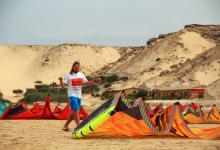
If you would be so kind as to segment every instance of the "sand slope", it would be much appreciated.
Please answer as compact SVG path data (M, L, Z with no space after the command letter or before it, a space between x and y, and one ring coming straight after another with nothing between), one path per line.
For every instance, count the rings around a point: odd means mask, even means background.
M0 68L1 72L0 85L0 90L3 94L3 98L11 98L15 95L11 92L15 89L21 89L25 92L26 88L34 88L34 82L38 80L42 81L44 83L49 84L53 82L58 82L58 77L63 76L70 71L71 68L74 61L80 61L81 65L81 71L86 75L98 69L99 69L105 65L115 61L119 59L120 55L118 51L114 48L110 47L102 47L85 45L65 44L67 45L51 46L27 46L23 45L15 46L4 45L0 45Z

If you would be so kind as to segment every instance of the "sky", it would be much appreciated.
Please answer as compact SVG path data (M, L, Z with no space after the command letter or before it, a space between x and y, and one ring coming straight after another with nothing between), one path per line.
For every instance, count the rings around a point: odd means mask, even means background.
M67 43L72 43L87 44L103 46L144 46L149 39L153 37L157 37L161 34L165 34L179 31L189 24L201 24L205 25L216 24L220 25L220 0L145 0L0 0L0 44L21 45L57 45Z

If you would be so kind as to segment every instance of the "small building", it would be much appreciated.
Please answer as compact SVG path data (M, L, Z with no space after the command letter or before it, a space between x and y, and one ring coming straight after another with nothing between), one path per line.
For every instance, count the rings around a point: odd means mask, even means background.
M152 99L174 99L178 98L179 99L183 98L187 99L192 98L198 98L199 96L204 94L204 90L206 87L205 85L202 85L198 86L188 86L164 87L157 87L148 92L150 97L151 95Z
M115 89L107 90L107 93L110 95L114 95L123 90L125 91L126 95L130 94L134 94L141 90L144 90L142 89L137 88L133 87L131 88L119 89Z
M193 87L191 89L191 94L190 98L199 98L197 97L201 98L204 97L205 89L207 86L205 85L201 85Z

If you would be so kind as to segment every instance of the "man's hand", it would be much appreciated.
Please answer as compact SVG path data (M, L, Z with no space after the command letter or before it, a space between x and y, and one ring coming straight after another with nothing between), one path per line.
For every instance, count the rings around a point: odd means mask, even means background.
M57 79L60 81L60 85L62 88L66 86L65 85L63 82L63 78L61 77L60 77Z
M61 77L58 78L59 81L63 81L63 78Z
M96 82L101 82L101 78L96 78L95 77L94 82L98 83Z
M101 81L101 78L92 78L94 79L86 82L85 83L86 86L90 86L94 84L95 83L97 83Z

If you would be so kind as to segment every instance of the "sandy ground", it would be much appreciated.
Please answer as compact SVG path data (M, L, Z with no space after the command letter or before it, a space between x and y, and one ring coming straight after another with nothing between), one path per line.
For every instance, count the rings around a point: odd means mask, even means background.
M120 150L143 150L147 149L156 150L180 150L184 149L189 150L193 149L196 150L220 150L220 138L212 140L196 139L182 138L178 137L164 136L157 137L153 136L139 137L134 138L130 137L106 138L99 138L101 137L94 138L72 139L71 134L75 127L76 127L75 122L71 122L70 126L71 132L65 132L61 130L61 129L65 122L65 120L0 120L0 149L9 150L13 149L17 149L30 150L28 149L39 150L65 149L90 150L105 150L109 149ZM100 100L100 98L93 98L88 94L85 95L83 95L83 104L85 109L90 113L91 113L99 106L107 100ZM167 100L165 101L153 100L149 102L151 107L153 108L162 101L164 107L177 101L174 100ZM216 127L220 124L189 124L189 127L197 128L195 127L206 128ZM200 103L205 105L206 108L205 103L200 100L194 100L194 102ZM190 103L193 101L186 100L182 100L181 103ZM55 104L53 102L51 107L53 108ZM61 104L60 107L65 106L65 104Z
M169 150L173 149L180 150L184 149L189 150L193 149L196 150L220 150L220 138L212 140L197 139L193 139L176 137L170 137L166 136L162 137L144 137L134 138L130 137L120 138L92 138L76 139L72 139L71 133L76 126L73 121L70 125L71 132L65 132L61 130L61 128L65 122L65 120L0 120L1 127L0 130L0 149L8 150L15 149L29 150L30 149L36 150L63 149L69 149L86 150L84 149L93 150L103 150L107 149L122 150L143 150L147 149L158 150ZM210 127L215 127L219 125L214 124L204 125L190 125L196 127L201 127L205 128Z

